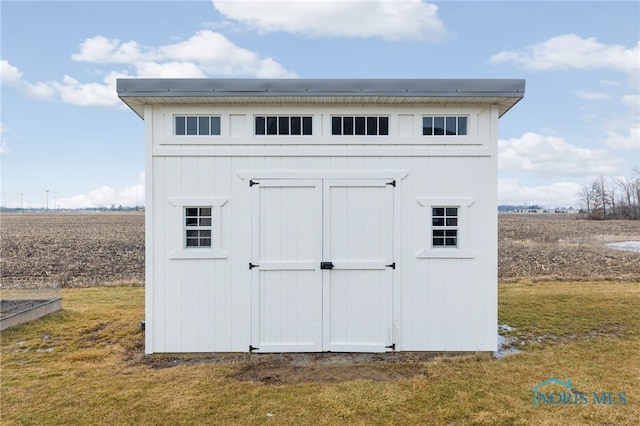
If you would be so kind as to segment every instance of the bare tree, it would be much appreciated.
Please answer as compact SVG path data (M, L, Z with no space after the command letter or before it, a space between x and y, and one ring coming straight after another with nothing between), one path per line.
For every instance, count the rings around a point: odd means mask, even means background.
M589 217L590 216L594 195L592 188L593 187L589 185L585 185L580 191L578 194L580 200L585 204L587 212L587 217Z
M634 203L635 199L634 188L634 182L625 178L618 178L614 180L615 184L620 188L622 192L620 205L619 207L620 213L619 217L623 218L632 219L637 219L637 217L634 217Z

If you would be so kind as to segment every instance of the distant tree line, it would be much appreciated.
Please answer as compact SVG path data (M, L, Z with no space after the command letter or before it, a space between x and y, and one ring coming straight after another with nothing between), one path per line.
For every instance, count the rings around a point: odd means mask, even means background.
M640 168L634 170L635 177L629 178L609 178L601 175L590 184L585 185L580 191L578 195L586 210L586 215L588 219L600 220L617 219L640 220Z

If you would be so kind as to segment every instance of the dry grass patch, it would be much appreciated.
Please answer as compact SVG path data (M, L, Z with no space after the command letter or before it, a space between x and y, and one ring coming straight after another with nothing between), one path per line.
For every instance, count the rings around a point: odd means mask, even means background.
M511 333L525 341L522 352L499 360L487 354L435 358L430 360L408 359L406 363L388 362L366 357L349 364L335 364L311 356L306 365L281 356L245 355L193 355L144 357L142 348L143 334L138 325L144 314L142 288L63 289L64 310L43 319L2 332L2 388L0 392L2 423L7 425L30 424L145 424L164 425L187 424L389 424L571 424L634 424L640 416L640 393L637 385L640 379L640 284L634 283L517 283L500 286L500 322L516 327ZM531 387L551 377L568 380L581 392L627 391L627 405L577 405L533 407ZM268 383L253 380L261 373L288 379L287 370L300 380ZM353 376L340 378L333 374L335 366L353 367ZM388 375L383 381L371 377L372 373ZM546 338L535 340L542 336L558 336L557 340Z

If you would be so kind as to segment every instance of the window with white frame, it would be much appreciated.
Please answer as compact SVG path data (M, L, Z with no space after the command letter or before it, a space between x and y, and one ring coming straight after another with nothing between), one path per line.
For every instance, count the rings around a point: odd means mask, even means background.
M312 116L255 116L255 135L301 135L303 136L312 135Z
M468 116L438 115L433 116L423 116L423 130L422 134L425 136L464 136L468 134Z
M222 241L222 232L221 228L222 208L227 202L227 197L213 197L209 198L172 198L168 200L171 206L178 208L180 212L171 213L175 220L175 226L170 227L170 241L175 241L169 253L169 259L222 259L228 257L228 253L221 247Z
M458 248L458 207L437 206L439 207L432 207L432 247L436 248L441 247Z
M181 115L175 116L175 124L174 131L176 136L218 136L221 134L220 127L220 116Z
M209 248L212 246L212 207L184 207L185 217L185 248L191 248L205 247Z
M387 136L389 133L389 116L331 116L331 135L374 135Z
M424 217L424 229L420 231L419 248L416 254L416 258L472 258L476 256L477 246L474 242L477 235L477 229L470 228L470 224L474 219L473 206L475 202L475 198L432 197L416 197L419 206L425 208L424 214L420 216Z

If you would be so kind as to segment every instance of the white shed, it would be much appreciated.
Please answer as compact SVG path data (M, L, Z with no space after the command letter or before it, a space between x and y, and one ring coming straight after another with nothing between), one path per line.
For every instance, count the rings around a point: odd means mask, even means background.
M146 352L272 352L495 351L497 344L497 165L498 119L524 96L524 80L503 79L364 79L119 79L117 85L118 96L146 122Z

